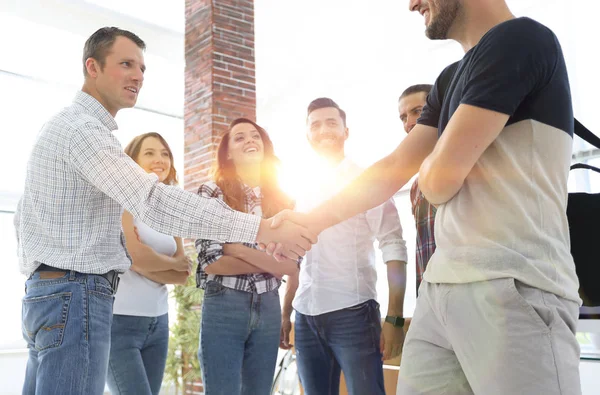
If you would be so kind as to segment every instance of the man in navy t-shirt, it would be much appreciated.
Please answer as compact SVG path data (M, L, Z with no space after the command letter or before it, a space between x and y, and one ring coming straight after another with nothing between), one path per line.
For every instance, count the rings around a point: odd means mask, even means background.
M383 202L419 171L419 185L427 200L438 207L435 226L436 249L427 267L411 326L406 337L398 381L398 395L435 394L530 394L581 395L579 376L579 346L575 336L579 304L578 281L569 248L569 233L566 215L567 179L572 149L573 117L569 83L564 58L556 36L548 28L528 18L515 18L503 0L410 0L410 10L423 14L429 39L452 39L464 46L465 58L443 70L432 89L417 125L394 152L371 167L343 191L308 214L286 212L278 216L304 224L316 232ZM267 250L277 254L274 244Z

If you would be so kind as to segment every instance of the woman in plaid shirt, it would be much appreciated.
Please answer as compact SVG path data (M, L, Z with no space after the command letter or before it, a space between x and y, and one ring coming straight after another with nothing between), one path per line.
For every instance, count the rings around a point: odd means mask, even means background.
M281 321L281 312L278 290L283 275L290 275L298 272L298 262L290 260L280 262L258 250L256 244L222 244L214 241L198 239L195 244L198 254L197 287L204 289L198 356L201 365L205 394L210 395L223 394L229 395L242 394L255 395L270 394L278 349ZM233 121L218 147L214 181L202 185L198 193L206 197L220 199L233 209L268 218L284 209L293 207L293 202L279 189L276 172L279 161L275 155L272 142L264 129L248 119L240 118Z

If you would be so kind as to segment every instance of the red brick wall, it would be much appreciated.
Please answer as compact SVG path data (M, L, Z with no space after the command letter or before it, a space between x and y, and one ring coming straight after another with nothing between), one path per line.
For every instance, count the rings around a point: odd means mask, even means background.
M185 56L186 60L185 79L185 97L184 120L185 127L184 150L184 181L186 190L196 192L200 184L208 179L217 146L229 123L237 117L245 117L255 120L256 98L255 87L254 36L254 12L253 1L233 0L186 0Z
M221 138L232 120L239 117L244 117L256 120L256 110L254 44L254 12L253 1L217 0L186 0L185 11L186 24L185 37L185 60L184 157L184 182L186 190L196 192L200 184L208 180L216 149ZM202 394L202 383L185 383L184 394ZM193 252L193 246L188 242L185 248ZM184 366L183 370L189 369L189 366Z

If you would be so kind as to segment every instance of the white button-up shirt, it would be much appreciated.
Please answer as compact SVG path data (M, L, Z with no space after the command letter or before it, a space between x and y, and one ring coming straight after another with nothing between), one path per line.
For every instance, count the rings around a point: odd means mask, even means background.
M402 229L395 203L390 199L383 204L327 229L320 234L318 243L308 252L300 270L299 285L293 304L295 310L306 315L317 315L353 306L371 299L376 299L376 282L377 278L374 240L378 240L384 262L395 260L407 262L406 244L402 237ZM362 169L346 158L340 164L331 175L311 188L312 196L298 202L297 211L307 211L338 192L361 173Z

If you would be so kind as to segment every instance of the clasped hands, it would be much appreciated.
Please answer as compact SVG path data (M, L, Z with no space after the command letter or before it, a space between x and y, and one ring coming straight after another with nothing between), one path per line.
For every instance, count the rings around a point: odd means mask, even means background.
M310 214L299 213L288 210L284 210L271 218L262 221L258 232L257 239L260 248L280 262L286 259L296 260L304 255L318 239L318 235L322 230L317 222L313 220Z

